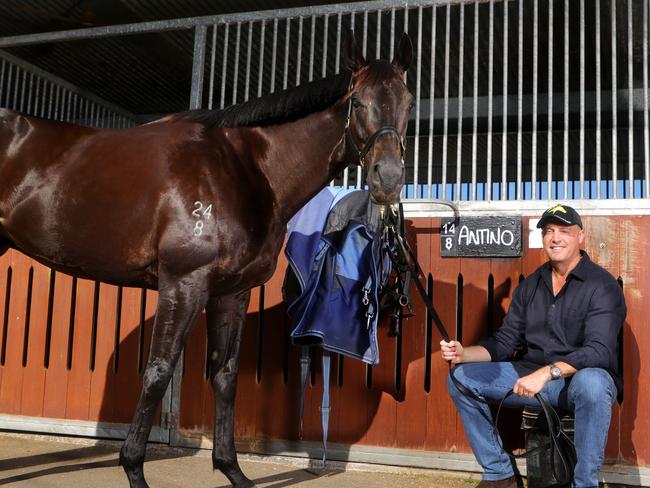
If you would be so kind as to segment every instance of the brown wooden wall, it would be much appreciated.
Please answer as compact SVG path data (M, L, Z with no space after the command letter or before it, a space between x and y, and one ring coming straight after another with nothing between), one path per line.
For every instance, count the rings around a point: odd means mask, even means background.
M156 300L155 293L74 279L47 269L12 250L0 258L0 413L58 418L129 423L136 403L148 346ZM461 425L446 392L447 364L440 359L437 330L427 322L423 304L415 297L415 316L404 321L402 340L387 337L387 322L380 329L380 365L370 370L359 361L336 357L332 372L330 442L449 452L470 452ZM624 331L625 402L614 411L606 458L643 466L650 465L650 422L637 413L650 399L650 388L640 379L645 377L644 349L650 352L650 316L645 300L650 294L650 279L644 265L650 260L650 217L629 216L621 217L585 217L587 250L593 259L621 279L629 309ZM297 439L299 406L299 350L288 342L289 325L281 297L281 285L286 262L282 256L276 274L266 285L253 291L243 343L238 387L236 434L240 440L252 442L261 439ZM518 281L546 260L540 249L530 249L524 234L524 257L513 259L441 258L437 218L419 218L408 221L408 233L424 271L429 274L432 299L450 333L469 345L498 327ZM190 337L186 348L181 394L180 427L186 433L210 435L213 413L211 388L206 378L206 336L202 318ZM314 357L314 373L306 395L305 440L320 441L319 405L322 388L318 352Z

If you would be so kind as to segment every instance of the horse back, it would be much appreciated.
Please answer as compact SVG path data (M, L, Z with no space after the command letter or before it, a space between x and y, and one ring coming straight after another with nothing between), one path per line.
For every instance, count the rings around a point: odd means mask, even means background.
M263 140L253 144L254 130L207 129L198 123L167 123L149 124L130 129L94 129L36 119L4 110L0 115L0 248L3 234L16 247L52 267L77 275L114 283L156 287L161 263L169 273L181 275L199 267L210 267L214 274L230 277L230 283L248 281L242 270L272 267L270 255L277 252L282 233L273 214L273 195L257 161L264 154Z

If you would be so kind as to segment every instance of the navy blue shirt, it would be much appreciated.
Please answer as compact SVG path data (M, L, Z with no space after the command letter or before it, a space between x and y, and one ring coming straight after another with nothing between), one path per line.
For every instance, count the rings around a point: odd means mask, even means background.
M523 376L543 366L558 361L566 362L578 370L589 367L598 367L606 370L612 376L621 398L623 387L623 378L618 366L618 335L626 316L626 307L622 290L619 284L609 272L591 261L585 252L581 251L582 256L578 264L570 273L564 286L555 297L553 293L550 262L545 263L515 289L510 307L502 325L493 337L480 341L489 352L493 361L511 361L515 353L524 351L523 356L514 362L516 370Z

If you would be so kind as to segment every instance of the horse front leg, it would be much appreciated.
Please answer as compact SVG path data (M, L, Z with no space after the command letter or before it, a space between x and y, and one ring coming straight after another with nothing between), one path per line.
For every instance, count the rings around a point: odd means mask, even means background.
M234 440L234 409L241 337L250 296L250 290L242 293L228 296L211 298L206 308L206 313L211 372L210 376L215 398L215 417L213 445L213 467L220 470L236 488L251 487L255 485L242 472L238 464Z
M144 477L143 466L147 442L150 433L155 412L166 390L188 335L207 301L206 287L203 278L199 276L190 276L171 284L167 284L160 289L152 334L150 352L143 379L143 386L132 423L120 453L120 462L127 475L131 488L149 488Z

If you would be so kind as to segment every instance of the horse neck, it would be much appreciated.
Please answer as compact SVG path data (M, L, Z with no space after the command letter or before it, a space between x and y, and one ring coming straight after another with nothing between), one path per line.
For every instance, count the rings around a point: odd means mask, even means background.
M312 114L297 121L269 128L267 135L272 138L270 155L266 172L269 182L275 193L279 214L286 222L319 191L325 186L346 166L342 151L345 117L345 108L338 104L326 110Z

